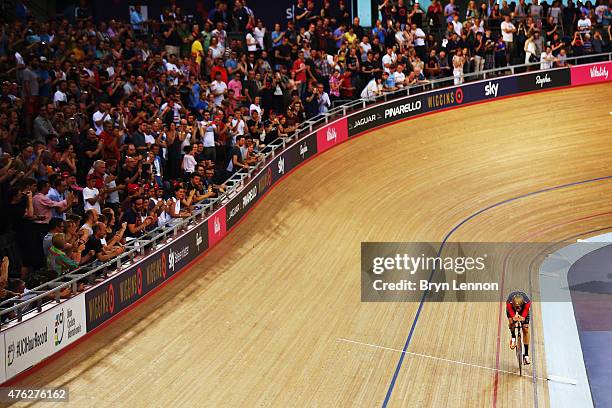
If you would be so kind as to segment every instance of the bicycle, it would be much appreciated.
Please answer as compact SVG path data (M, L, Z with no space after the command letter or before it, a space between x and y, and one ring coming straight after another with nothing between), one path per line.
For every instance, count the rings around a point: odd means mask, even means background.
M516 321L514 327L516 339L516 354L518 362L519 370L519 375L523 376L522 375L523 358L523 352L522 329L522 321Z

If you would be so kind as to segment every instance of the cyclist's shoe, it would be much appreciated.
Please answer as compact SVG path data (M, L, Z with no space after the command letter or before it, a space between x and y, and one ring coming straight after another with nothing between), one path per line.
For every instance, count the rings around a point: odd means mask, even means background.
M529 365L530 363L530 358L527 354L525 357L524 355L524 363L525 365Z
M515 349L516 347L516 338L511 338L510 345L510 349Z

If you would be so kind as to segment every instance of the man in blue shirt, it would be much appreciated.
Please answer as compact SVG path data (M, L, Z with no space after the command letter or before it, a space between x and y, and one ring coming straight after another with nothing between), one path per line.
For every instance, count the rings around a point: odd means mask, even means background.
M65 200L67 198L65 196L66 184L63 178L58 177L52 181L52 186L46 196L51 200L55 202L60 202ZM52 208L52 217L61 219L66 221L65 211L72 207L68 206L63 210L57 207Z
M145 21L141 13L141 10L140 5L135 5L131 11L130 14L130 22L134 31L140 32L143 30Z

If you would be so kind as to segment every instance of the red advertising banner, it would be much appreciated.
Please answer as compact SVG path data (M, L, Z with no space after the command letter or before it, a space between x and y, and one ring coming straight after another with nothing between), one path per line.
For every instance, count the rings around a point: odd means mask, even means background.
M347 118L345 117L322 128L317 131L317 152L322 152L348 139L348 131Z
M226 234L226 208L225 206L216 212L207 220L208 224L208 247L210 248L222 239Z
M571 66L571 83L573 86L591 83L603 82L612 80L612 61L608 61L604 62L586 65Z

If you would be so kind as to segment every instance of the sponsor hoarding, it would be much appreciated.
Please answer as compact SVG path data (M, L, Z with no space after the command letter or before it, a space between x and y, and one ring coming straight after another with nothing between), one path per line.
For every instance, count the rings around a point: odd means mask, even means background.
M483 81L462 86L463 90L463 103L469 103L511 95L517 93L517 82L516 77L504 77L506 78L492 79L487 81Z
M208 220L169 244L162 250L153 253L137 264L116 275L102 284L33 318L0 333L0 344L5 348L0 365L5 368L0 374L0 383L12 377L60 350L120 312L177 273L198 255L222 239L227 233L264 194L272 184L301 163L317 153L328 149L352 136L381 125L390 123L421 114L471 102L519 93L608 80L612 62L597 64L536 72L518 76L488 80L413 96L374 106L325 126L292 146L276 158L225 206L213 214Z
M465 100L464 95L463 87L455 87L457 88L444 89L423 95L424 110L428 112L442 109L463 104Z
M227 231L226 224L226 206L224 206L207 219L208 229L208 238L209 246L212 247L218 242L225 236Z
M235 196L226 206L226 227L228 231L234 226L263 195L272 183L272 176L274 164L273 162L271 165L266 167L263 171L256 176L254 180L247 184L245 186L240 193ZM278 163L279 157L274 160Z
M369 109L352 115L348 119L348 135L350 137L382 125L390 123L409 117L417 115L424 112L423 98L420 94L412 97L397 100L392 102L376 105Z
M317 151L322 152L348 139L347 122L346 116L345 117L321 128L316 132L317 142Z
M544 71L539 71L527 74L520 75L516 77L517 81L517 92L528 92L561 87L571 85L570 70L567 68L560 68Z
M612 80L612 61L607 61L605 62L587 65L571 66L571 85L581 85L590 83L603 82Z
M245 185L242 191L235 196L223 209L225 216L225 224L214 227L215 224L216 214L221 214L221 210L209 219L213 224L212 232L220 228L222 233L220 238L209 237L211 245L219 239L228 231L236 225L240 220L249 210L264 194L272 184L279 180L282 176L290 171L304 161L313 156L318 152L318 139L316 135L312 134L290 147L287 151L276 157L272 161L261 173L255 176L255 180ZM322 129L335 129L337 141L346 139L346 118L336 123L328 126ZM330 146L336 143L332 142Z
M315 135L309 135L299 142L294 144L278 157L271 166L272 168L272 178L274 183L300 164L317 153L317 140Z
M86 292L85 297L85 303L87 327L87 331L90 331L138 300L183 268L201 252L207 249L208 241L203 238L208 236L207 223L202 223L161 250L154 253L120 274Z
M4 356L3 356L6 378L9 379L62 349L75 341L86 333L85 296L78 296L60 304L41 314L4 331Z

